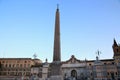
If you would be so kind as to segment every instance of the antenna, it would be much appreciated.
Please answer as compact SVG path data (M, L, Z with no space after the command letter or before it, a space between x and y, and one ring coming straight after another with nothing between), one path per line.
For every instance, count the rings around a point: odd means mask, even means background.
M96 55L100 60L100 57L101 51L97 50Z
M48 61L47 57L45 61L46 61L47 64Z

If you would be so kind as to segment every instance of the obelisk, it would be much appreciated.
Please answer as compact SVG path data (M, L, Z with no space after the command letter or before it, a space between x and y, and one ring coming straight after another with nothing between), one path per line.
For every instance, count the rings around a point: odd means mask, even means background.
M55 27L54 38L54 42L53 55L53 61L50 65L50 80L64 80L62 79L61 70L61 54L60 41L60 15L58 5L57 6L55 18Z
M54 62L58 61L57 62L61 61L61 57L60 46L60 15L58 5L57 7L55 19L55 26L54 39L54 47L53 51L54 49L53 56L53 62Z

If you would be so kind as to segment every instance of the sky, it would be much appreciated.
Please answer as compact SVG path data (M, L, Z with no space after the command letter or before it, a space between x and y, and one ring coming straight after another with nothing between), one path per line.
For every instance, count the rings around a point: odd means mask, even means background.
M120 43L120 0L0 0L0 58L33 58L33 55L36 54L38 58L44 62L46 58L47 58L49 62L51 62L53 58L53 44L54 38L55 18L55 14L57 6L58 3L59 5L60 17L61 47L61 60L64 61L70 59L71 55L74 55L77 59L81 60L85 60L85 58L88 60L93 60L95 59L97 50L101 51L100 58L101 59L112 59L113 57L113 52L112 47L114 38L116 39L117 43Z

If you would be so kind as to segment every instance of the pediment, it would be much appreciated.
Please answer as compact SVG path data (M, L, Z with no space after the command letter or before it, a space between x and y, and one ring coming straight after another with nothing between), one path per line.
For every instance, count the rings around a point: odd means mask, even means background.
M81 63L81 61L77 59L76 59L74 55L72 55L70 59L62 63L65 64L70 64Z

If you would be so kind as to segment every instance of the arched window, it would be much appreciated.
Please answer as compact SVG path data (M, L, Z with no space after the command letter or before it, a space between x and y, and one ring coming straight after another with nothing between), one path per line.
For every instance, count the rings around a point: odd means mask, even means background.
M91 66L91 64L88 65Z

